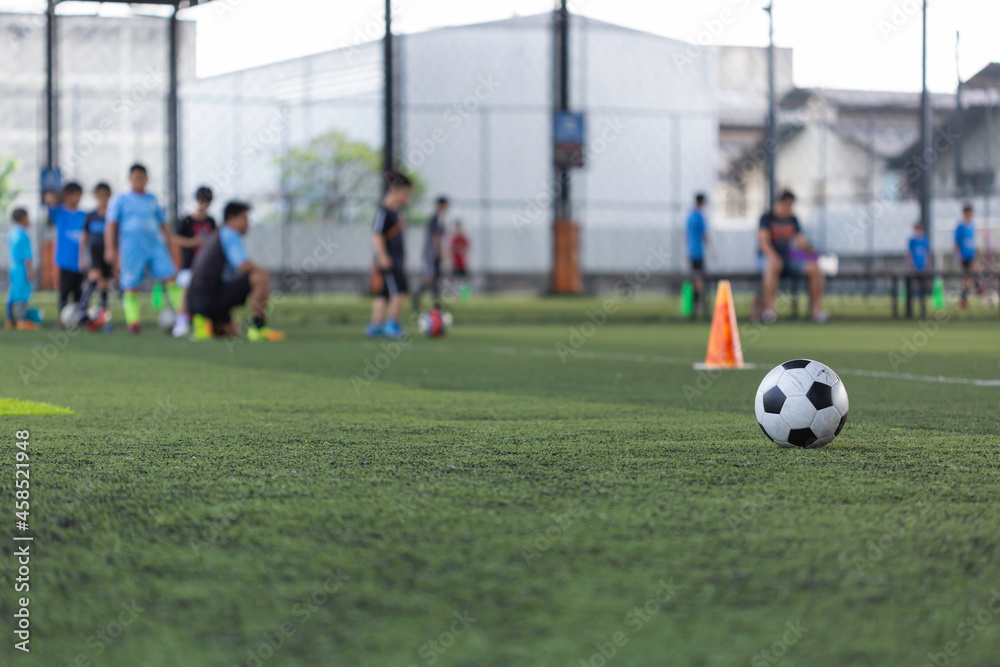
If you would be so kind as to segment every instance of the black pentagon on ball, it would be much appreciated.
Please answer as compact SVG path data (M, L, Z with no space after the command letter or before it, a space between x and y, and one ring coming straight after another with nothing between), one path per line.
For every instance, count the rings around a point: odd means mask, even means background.
M832 395L832 388L824 382L814 382L808 391L806 395L814 407L819 410L833 406Z
M780 414L783 405L786 399L785 395L778 386L773 386L763 395L763 405L765 413L774 414Z
M835 431L835 436L839 434L843 428L846 422L847 418L847 414L844 414L841 419Z
M818 440L818 439L809 427L802 429L792 429L789 434L788 439L789 443L795 446L805 448L810 446Z
M810 362L810 360L802 359L792 360L786 362L782 364L782 367L787 370L794 369L805 368Z

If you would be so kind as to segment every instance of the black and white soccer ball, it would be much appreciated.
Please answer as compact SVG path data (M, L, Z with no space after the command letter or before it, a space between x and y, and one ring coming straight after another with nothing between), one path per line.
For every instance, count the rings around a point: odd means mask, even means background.
M847 419L849 404L847 392L843 382L833 370L820 362L804 359L785 362L771 370L763 379L757 391L755 401L755 413L762 430L774 443L782 447L817 448L827 445L841 432Z

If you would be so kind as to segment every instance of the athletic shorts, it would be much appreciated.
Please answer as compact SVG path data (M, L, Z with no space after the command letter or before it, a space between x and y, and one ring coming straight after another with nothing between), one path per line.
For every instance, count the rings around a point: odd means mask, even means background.
M972 274L973 272L974 259L962 259L961 262L964 272L968 275Z
M207 316L216 325L227 325L232 321L231 311L235 308L244 305L251 291L249 274L244 273L229 281L224 281L217 292L213 294L203 292L189 291L187 295L187 303L190 314Z
M694 272L704 272L704 259L690 259L692 270Z
M801 261L791 258L787 255L780 255L784 266L780 277L802 277L805 272L805 264ZM762 274L766 271L767 263L767 258L764 254L759 257L759 269Z
M10 281L8 289L7 303L26 303L30 301L32 290L32 283L23 276L18 276L10 275Z
M121 241L120 254L120 275L119 279L120 287L123 291L136 290L141 284L148 268L154 280L165 280L174 278L176 270L172 257L162 242L157 239L152 242L146 239L129 240L123 237Z
M400 294L406 294L408 291L408 285L406 276L402 266L394 265L390 270L380 270L383 281L382 289L379 294L380 297L388 298Z
M97 246L93 244L90 248L91 265L91 269L98 269L101 273L102 278L106 279L111 278L113 273L112 266L105 261L105 248L103 245Z
M74 297L72 301L78 302L82 295L82 286L84 277L82 273L63 269L59 269L59 293L61 299L71 295Z
M435 281L439 279L441 275L441 262L439 258L431 260L425 259L424 263L423 278L426 280L433 280Z

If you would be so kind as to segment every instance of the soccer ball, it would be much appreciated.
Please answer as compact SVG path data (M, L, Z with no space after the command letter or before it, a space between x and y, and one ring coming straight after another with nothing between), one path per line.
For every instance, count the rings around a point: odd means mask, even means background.
M429 337L438 337L442 336L447 332L451 319L450 314L436 308L421 313L418 324L419 330L425 335Z
M62 327L68 328L76 325L78 320L78 313L79 305L70 303L64 306L60 313L59 321Z
M785 362L771 370L763 379L756 393L755 404L756 418L764 433L776 444L782 447L817 448L827 445L840 433L847 419L849 405L847 392L843 382L833 370L820 362L804 359Z
M163 308L158 314L158 325L161 330L167 333L171 333L176 322L176 312L171 308Z
M446 331L452 327L453 322L453 318L452 314L448 311L442 311L442 320Z

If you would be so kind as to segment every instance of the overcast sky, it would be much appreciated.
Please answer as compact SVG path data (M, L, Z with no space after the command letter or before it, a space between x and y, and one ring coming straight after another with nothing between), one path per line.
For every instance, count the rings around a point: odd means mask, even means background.
M775 0L775 43L794 49L795 83L800 86L897 90L919 90L920 82L921 31L920 0ZM198 21L198 73L208 75L350 45L381 32L383 0L216 0L208 5L184 11L184 17ZM768 24L763 0L571 0L571 10L598 19L688 41L701 40L713 44L766 45ZM953 90L957 80L955 61L956 30L961 30L960 71L966 79L989 62L1000 61L1000 0L929 0L930 88L942 92ZM553 7L553 0L395 0L397 31L410 32L440 26L478 22L547 11ZM0 0L0 10L39 11L45 6L44 0ZM82 3L66 2L59 11L78 12ZM112 9L105 5L101 12L129 11L127 7Z

